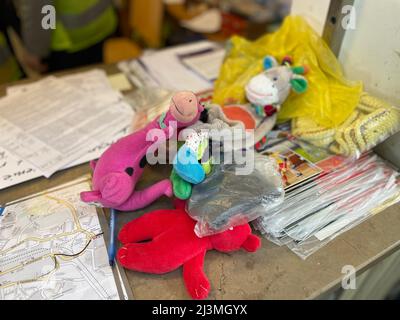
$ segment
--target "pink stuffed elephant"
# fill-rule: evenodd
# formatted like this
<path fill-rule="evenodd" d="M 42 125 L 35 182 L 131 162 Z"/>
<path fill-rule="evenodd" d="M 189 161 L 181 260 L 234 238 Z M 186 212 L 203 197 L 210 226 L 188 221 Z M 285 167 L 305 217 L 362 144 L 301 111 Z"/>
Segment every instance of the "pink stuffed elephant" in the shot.
<path fill-rule="evenodd" d="M 143 172 L 146 161 L 146 154 L 149 149 L 156 141 L 146 141 L 152 139 L 146 139 L 152 129 L 158 129 L 163 131 L 166 135 L 165 139 L 169 138 L 174 130 L 192 125 L 199 119 L 203 108 L 198 102 L 197 97 L 191 92 L 183 91 L 176 94 L 172 97 L 170 106 L 168 112 L 155 119 L 144 128 L 119 140 L 108 148 L 102 155 L 97 162 L 92 161 L 91 166 L 93 170 L 92 191 L 82 192 L 81 197 L 82 201 L 87 202 L 96 202 L 105 207 L 113 208 L 122 211 L 129 211 L 142 208 L 150 204 L 163 195 L 170 197 L 173 195 L 172 185 L 169 179 L 162 180 L 151 186 L 143 190 L 135 190 L 135 187 Z"/>

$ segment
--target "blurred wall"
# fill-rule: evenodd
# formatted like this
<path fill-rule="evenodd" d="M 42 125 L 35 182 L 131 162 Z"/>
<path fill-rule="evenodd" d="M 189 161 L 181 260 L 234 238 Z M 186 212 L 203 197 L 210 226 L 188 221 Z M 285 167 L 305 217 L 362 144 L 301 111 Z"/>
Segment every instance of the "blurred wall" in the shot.
<path fill-rule="evenodd" d="M 299 15 L 303 16 L 312 27 L 321 35 L 322 35 L 330 3 L 330 0 L 292 0 L 291 15 Z"/>
<path fill-rule="evenodd" d="M 399 20 L 400 4 L 400 0 L 387 0 L 383 1 L 369 0 L 355 0 L 354 5 L 356 16 L 355 29 L 346 31 L 343 41 L 339 59 L 343 66 L 346 76 L 351 79 L 361 79 L 364 83 L 365 90 L 377 96 L 385 99 L 394 105 L 400 108 L 400 24 Z M 376 149 L 377 153 L 400 168 L 400 132 L 380 145 Z"/>
<path fill-rule="evenodd" d="M 351 79 L 362 79 L 366 90 L 396 105 L 400 107 L 400 24 L 399 20 L 400 6 L 400 0 L 387 0 L 383 1 L 369 0 L 355 0 L 354 6 L 356 14 L 355 30 L 347 30 L 344 37 L 339 58 L 344 68 L 347 77 Z"/>

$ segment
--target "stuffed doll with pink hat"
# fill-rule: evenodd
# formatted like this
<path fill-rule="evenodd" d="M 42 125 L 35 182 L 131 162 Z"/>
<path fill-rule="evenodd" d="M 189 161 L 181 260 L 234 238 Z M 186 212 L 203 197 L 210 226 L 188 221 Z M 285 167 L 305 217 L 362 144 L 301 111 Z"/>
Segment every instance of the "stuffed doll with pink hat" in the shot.
<path fill-rule="evenodd" d="M 104 207 L 112 208 L 122 211 L 130 211 L 142 208 L 150 204 L 163 195 L 170 197 L 173 195 L 172 185 L 169 179 L 162 180 L 143 190 L 136 190 L 135 187 L 143 172 L 146 162 L 146 155 L 150 147 L 154 146 L 155 143 L 159 144 L 162 141 L 151 139 L 152 133 L 159 138 L 160 130 L 164 133 L 163 137 L 164 141 L 170 138 L 175 131 L 193 124 L 197 122 L 203 109 L 194 93 L 187 91 L 183 91 L 175 94 L 171 100 L 169 110 L 151 122 L 144 128 L 127 136 L 122 138 L 112 145 L 105 151 L 97 162 L 92 161 L 91 166 L 93 170 L 92 191 L 81 192 L 81 201 L 98 203 Z"/>

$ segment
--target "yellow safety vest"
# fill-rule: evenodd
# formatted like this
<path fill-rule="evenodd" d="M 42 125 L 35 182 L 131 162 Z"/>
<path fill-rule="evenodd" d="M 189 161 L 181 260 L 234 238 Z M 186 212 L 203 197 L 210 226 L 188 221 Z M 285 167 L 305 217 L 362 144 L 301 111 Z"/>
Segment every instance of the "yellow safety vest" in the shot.
<path fill-rule="evenodd" d="M 8 46 L 5 35 L 0 31 L 0 84 L 1 84 L 17 80 L 23 75 L 21 71 L 16 60 Z"/>
<path fill-rule="evenodd" d="M 54 4 L 56 12 L 56 28 L 52 34 L 52 50 L 57 51 L 61 51 L 76 52 L 87 48 L 103 40 L 114 32 L 117 26 L 117 17 L 112 5 L 112 0 L 55 0 Z"/>

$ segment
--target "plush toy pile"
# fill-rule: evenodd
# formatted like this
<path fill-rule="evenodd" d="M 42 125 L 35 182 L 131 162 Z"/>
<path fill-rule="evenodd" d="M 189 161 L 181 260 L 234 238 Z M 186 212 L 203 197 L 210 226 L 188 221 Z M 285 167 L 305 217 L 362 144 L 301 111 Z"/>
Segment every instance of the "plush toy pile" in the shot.
<path fill-rule="evenodd" d="M 157 139 L 149 139 L 149 134 L 156 133 L 160 130 L 165 134 L 159 136 L 166 140 L 173 135 L 175 130 L 189 126 L 197 122 L 204 108 L 199 104 L 196 96 L 191 92 L 179 92 L 172 98 L 169 111 L 151 122 L 146 127 L 119 140 L 108 148 L 102 155 L 97 163 L 93 162 L 91 164 L 93 170 L 93 190 L 88 192 L 82 192 L 81 199 L 85 202 L 96 202 L 105 207 L 112 208 L 123 211 L 130 211 L 142 208 L 150 204 L 160 197 L 164 195 L 171 197 L 173 193 L 171 181 L 168 179 L 163 180 L 151 186 L 144 190 L 136 191 L 135 187 L 143 172 L 146 162 L 146 155 L 148 150 L 157 143 L 158 145 L 162 142 Z"/>
<path fill-rule="evenodd" d="M 214 249 L 223 252 L 235 251 L 242 248 L 250 252 L 256 251 L 260 245 L 260 239 L 251 233 L 250 222 L 281 205 L 285 196 L 277 162 L 265 156 L 261 159 L 254 157 L 254 143 L 260 140 L 274 127 L 280 107 L 292 91 L 302 94 L 307 88 L 307 81 L 302 75 L 308 71 L 304 66 L 292 67 L 292 60 L 287 56 L 279 66 L 274 56 L 267 56 L 264 60 L 264 71 L 249 80 L 245 88 L 248 104 L 239 106 L 203 105 L 195 94 L 187 91 L 179 92 L 172 96 L 168 111 L 159 116 L 143 128 L 121 139 L 109 147 L 96 163 L 92 162 L 93 175 L 92 190 L 81 193 L 81 200 L 122 211 L 131 211 L 144 208 L 163 196 L 178 198 L 175 210 L 160 210 L 148 213 L 124 226 L 119 235 L 119 239 L 123 245 L 118 253 L 118 259 L 123 266 L 129 269 L 142 272 L 160 274 L 169 272 L 183 266 L 183 276 L 189 294 L 195 299 L 202 299 L 208 296 L 210 285 L 203 271 L 203 263 L 206 251 Z M 142 174 L 150 152 L 157 152 L 170 137 L 184 138 L 173 160 L 173 168 L 169 179 L 164 179 L 143 190 L 136 190 L 136 185 Z M 253 170 L 242 175 L 237 173 L 242 165 L 233 158 L 233 163 L 217 162 L 235 152 L 244 155 L 252 155 Z M 187 206 L 183 200 L 188 200 Z"/>
<path fill-rule="evenodd" d="M 201 183 L 211 170 L 211 158 L 200 162 L 211 139 L 207 130 L 224 128 L 229 130 L 237 127 L 245 130 L 240 122 L 227 120 L 219 105 L 205 110 L 193 92 L 179 92 L 172 97 L 168 112 L 164 113 L 142 129 L 122 138 L 107 149 L 97 162 L 90 163 L 93 170 L 92 190 L 80 193 L 83 201 L 122 211 L 133 211 L 147 206 L 162 196 L 172 197 L 174 193 L 181 199 L 190 198 L 192 185 Z M 195 299 L 202 299 L 208 296 L 210 285 L 203 271 L 203 262 L 207 251 L 215 249 L 221 252 L 232 252 L 242 248 L 247 251 L 254 252 L 260 247 L 261 242 L 259 238 L 251 233 L 251 228 L 247 222 L 209 236 L 199 237 L 195 232 L 196 221 L 189 216 L 185 209 L 185 201 L 176 200 L 176 210 L 160 210 L 148 213 L 124 226 L 120 232 L 119 239 L 123 245 L 118 252 L 117 258 L 124 267 L 137 271 L 158 274 L 166 273 L 183 266 L 183 277 L 189 294 Z M 150 149 L 156 150 L 161 143 L 166 141 L 179 131 L 190 126 L 192 133 L 178 152 L 170 179 L 163 180 L 143 190 L 136 190 L 136 185 L 140 178 L 147 163 L 146 156 Z"/>

